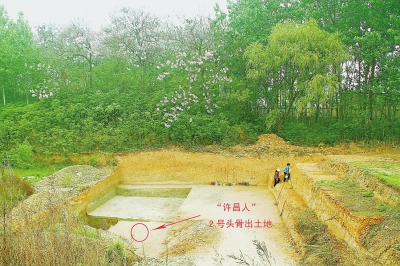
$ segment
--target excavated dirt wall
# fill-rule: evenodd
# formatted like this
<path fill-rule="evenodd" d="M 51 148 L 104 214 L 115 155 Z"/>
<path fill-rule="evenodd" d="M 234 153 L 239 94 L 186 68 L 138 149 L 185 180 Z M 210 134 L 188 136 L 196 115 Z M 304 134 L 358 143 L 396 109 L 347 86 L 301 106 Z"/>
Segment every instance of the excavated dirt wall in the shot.
<path fill-rule="evenodd" d="M 209 184 L 212 182 L 225 183 L 226 185 L 246 181 L 250 184 L 267 184 L 270 173 L 273 173 L 274 169 L 286 163 L 282 160 L 277 166 L 276 162 L 272 163 L 266 158 L 258 158 L 230 157 L 206 153 L 194 153 L 170 150 L 163 150 L 154 152 L 146 152 L 124 156 L 118 165 L 118 169 L 121 176 L 121 182 L 125 184 L 155 183 L 164 182 L 168 183 L 191 184 Z"/>
<path fill-rule="evenodd" d="M 120 182 L 121 178 L 118 169 L 113 174 L 97 183 L 92 187 L 86 191 L 80 194 L 70 201 L 70 206 L 75 214 L 80 218 L 87 222 L 86 214 L 92 210 L 93 210 L 115 196 L 116 194 L 116 187 Z"/>
<path fill-rule="evenodd" d="M 300 214 L 306 206 L 305 202 L 299 197 L 292 192 L 288 190 L 275 189 L 273 186 L 273 180 L 269 186 L 268 186 L 271 192 L 274 196 L 276 200 L 275 204 L 277 205 L 280 214 L 284 221 L 290 235 L 293 240 L 297 250 L 304 256 L 306 252 L 305 246 L 306 242 L 304 238 L 300 233 L 296 225 L 296 216 Z"/>
<path fill-rule="evenodd" d="M 298 194 L 302 195 L 308 206 L 314 210 L 320 219 L 325 223 L 335 236 L 336 238 L 345 240 L 349 246 L 361 250 L 362 248 L 360 241 L 360 237 L 370 225 L 376 224 L 382 222 L 383 218 L 370 218 L 357 216 L 341 205 L 339 201 L 332 196 L 330 192 L 316 185 L 314 180 L 305 173 L 301 173 L 300 175 L 296 175 L 296 180 L 293 180 L 294 184 L 294 188 Z"/>

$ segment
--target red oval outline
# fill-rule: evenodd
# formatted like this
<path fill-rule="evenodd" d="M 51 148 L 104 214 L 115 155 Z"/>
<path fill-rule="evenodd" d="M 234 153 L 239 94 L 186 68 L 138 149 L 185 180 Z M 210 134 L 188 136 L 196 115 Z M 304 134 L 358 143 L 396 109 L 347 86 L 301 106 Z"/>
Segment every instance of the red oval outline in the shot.
<path fill-rule="evenodd" d="M 149 230 L 147 226 L 143 223 L 137 223 L 133 225 L 131 229 L 131 237 L 134 241 L 139 242 L 144 242 L 146 239 L 147 241 L 147 239 L 149 235 Z M 138 240 L 134 238 L 132 233 L 133 229 L 136 225 L 142 225 L 146 228 L 147 232 L 147 236 L 142 240 Z"/>

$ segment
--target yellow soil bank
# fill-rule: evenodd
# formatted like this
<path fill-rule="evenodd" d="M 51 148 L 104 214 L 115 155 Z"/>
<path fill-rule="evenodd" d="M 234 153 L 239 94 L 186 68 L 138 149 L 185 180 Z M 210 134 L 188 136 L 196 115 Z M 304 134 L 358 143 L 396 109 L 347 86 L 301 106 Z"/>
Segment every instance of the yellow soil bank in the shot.
<path fill-rule="evenodd" d="M 220 155 L 192 153 L 177 151 L 163 150 L 154 152 L 144 152 L 136 154 L 124 156 L 120 162 L 116 173 L 121 177 L 121 182 L 128 183 L 175 182 L 180 183 L 182 182 L 196 184 L 211 184 L 211 182 L 226 183 L 236 183 L 244 181 L 254 185 L 259 184 L 267 184 L 268 180 L 276 167 L 284 167 L 284 160 L 272 160 L 268 158 L 262 158 L 258 159 L 250 158 L 230 158 Z"/>

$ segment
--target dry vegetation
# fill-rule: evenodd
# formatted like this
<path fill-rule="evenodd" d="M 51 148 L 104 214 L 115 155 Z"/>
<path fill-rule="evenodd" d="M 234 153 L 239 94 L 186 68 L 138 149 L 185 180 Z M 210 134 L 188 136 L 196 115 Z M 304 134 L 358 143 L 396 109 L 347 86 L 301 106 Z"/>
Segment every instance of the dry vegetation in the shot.
<path fill-rule="evenodd" d="M 214 242 L 218 242 L 218 239 L 221 235 L 219 231 L 220 229 L 217 227 L 210 229 L 208 221 L 188 221 L 188 222 L 180 224 L 169 231 L 167 239 L 165 241 L 166 249 L 162 256 L 177 256 L 198 251 L 200 249 L 205 246 L 213 245 Z"/>
<path fill-rule="evenodd" d="M 33 188 L 23 180 L 15 176 L 10 168 L 3 169 L 1 177 L 1 212 L 0 241 L 1 245 L 0 256 L 0 265 L 127 265 L 138 259 L 133 252 L 118 240 L 111 238 L 97 230 L 88 228 L 69 211 L 67 201 L 73 196 L 88 188 L 95 182 L 107 176 L 107 171 L 100 171 L 90 166 L 79 166 L 66 168 L 44 179 L 35 185 L 35 193 L 26 199 L 22 200 L 33 193 Z M 82 176 L 80 180 L 76 178 Z M 15 188 L 10 190 L 6 188 Z"/>

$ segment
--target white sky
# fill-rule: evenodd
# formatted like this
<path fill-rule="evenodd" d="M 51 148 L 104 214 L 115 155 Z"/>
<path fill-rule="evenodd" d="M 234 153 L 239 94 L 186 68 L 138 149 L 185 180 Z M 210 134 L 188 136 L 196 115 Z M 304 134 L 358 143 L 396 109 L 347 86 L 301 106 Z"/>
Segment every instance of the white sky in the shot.
<path fill-rule="evenodd" d="M 117 11 L 122 7 L 131 7 L 135 9 L 143 9 L 153 14 L 163 17 L 168 17 L 175 22 L 178 15 L 190 17 L 200 14 L 205 15 L 210 15 L 214 13 L 213 8 L 217 2 L 223 10 L 226 10 L 226 4 L 227 0 L 0 0 L 0 5 L 4 6 L 10 18 L 14 20 L 18 17 L 18 13 L 21 11 L 31 27 L 46 24 L 50 24 L 63 25 L 77 19 L 87 22 L 89 26 L 95 27 L 99 27 L 106 24 L 111 14 Z"/>

